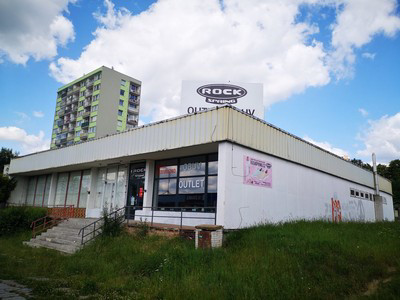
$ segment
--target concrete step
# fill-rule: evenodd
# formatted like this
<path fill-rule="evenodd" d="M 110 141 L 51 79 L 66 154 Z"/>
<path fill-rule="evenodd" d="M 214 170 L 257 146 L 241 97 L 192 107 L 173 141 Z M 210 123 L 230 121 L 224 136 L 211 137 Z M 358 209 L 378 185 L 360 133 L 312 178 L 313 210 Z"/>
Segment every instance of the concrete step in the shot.
<path fill-rule="evenodd" d="M 66 253 L 74 253 L 81 248 L 81 243 L 82 235 L 79 234 L 80 229 L 94 222 L 96 219 L 69 219 L 62 222 L 32 239 L 29 241 L 23 243 L 32 247 L 43 247 L 60 251 Z M 93 230 L 94 226 L 90 226 L 85 230 L 85 234 L 89 234 Z M 87 241 L 94 236 L 91 234 L 84 238 L 84 241 Z M 96 234 L 96 236 L 100 234 L 99 230 Z M 96 223 L 96 227 L 99 226 L 101 225 Z"/>
<path fill-rule="evenodd" d="M 55 231 L 48 231 L 40 235 L 40 237 L 51 238 L 58 238 L 62 237 L 63 239 L 68 240 L 74 242 L 78 241 L 80 242 L 81 240 L 81 236 L 75 235 L 68 235 Z"/>
<path fill-rule="evenodd" d="M 68 235 L 68 234 L 73 235 L 78 235 L 80 229 L 77 229 L 65 227 L 56 226 L 46 231 L 49 232 L 61 232 Z"/>
<path fill-rule="evenodd" d="M 37 236 L 37 238 L 41 237 L 48 238 L 52 239 L 53 238 L 61 239 L 70 241 L 76 243 L 81 243 L 82 239 L 82 237 L 81 235 L 73 234 L 75 235 L 66 234 L 62 232 L 53 231 L 51 232 L 48 231 L 48 232 L 41 234 L 43 235 Z M 89 235 L 85 237 L 84 236 L 84 241 L 85 241 L 89 240 L 92 236 L 93 235 Z M 98 233 L 97 236 L 99 233 L 98 231 Z"/>
<path fill-rule="evenodd" d="M 55 250 L 66 253 L 71 254 L 75 253 L 76 251 L 80 249 L 80 246 L 75 245 L 71 245 L 59 244 L 46 241 L 38 240 L 35 239 L 34 241 L 25 242 L 23 243 L 29 246 L 39 248 L 37 247 L 42 247 Z"/>
<path fill-rule="evenodd" d="M 80 245 L 81 242 L 79 238 L 79 241 L 78 239 L 74 241 L 75 240 L 64 239 L 66 238 L 62 236 L 54 237 L 43 236 L 39 236 L 34 239 L 36 240 L 40 240 L 53 243 L 67 245 Z M 35 240 L 30 240 L 33 241 Z"/>
<path fill-rule="evenodd" d="M 63 222 L 58 225 L 60 227 L 71 228 L 76 229 L 80 229 L 88 225 L 89 225 L 95 221 L 95 219 L 69 219 Z M 98 225 L 100 224 L 96 224 L 96 226 Z"/>

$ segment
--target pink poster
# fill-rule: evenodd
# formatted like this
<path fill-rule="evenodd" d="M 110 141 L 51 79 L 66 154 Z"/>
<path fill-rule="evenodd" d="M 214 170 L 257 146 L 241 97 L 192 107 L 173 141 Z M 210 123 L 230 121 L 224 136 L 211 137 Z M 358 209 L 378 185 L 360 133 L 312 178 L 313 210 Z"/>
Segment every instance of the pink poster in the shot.
<path fill-rule="evenodd" d="M 270 188 L 272 187 L 272 165 L 271 163 L 252 158 L 248 156 L 244 156 L 243 161 L 243 183 L 245 184 L 265 187 Z"/>

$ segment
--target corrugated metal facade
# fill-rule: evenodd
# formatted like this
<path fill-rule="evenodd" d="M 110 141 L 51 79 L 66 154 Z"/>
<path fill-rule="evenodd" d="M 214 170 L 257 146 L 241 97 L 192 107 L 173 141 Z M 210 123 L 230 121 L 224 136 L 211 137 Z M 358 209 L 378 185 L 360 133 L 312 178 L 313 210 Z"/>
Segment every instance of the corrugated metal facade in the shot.
<path fill-rule="evenodd" d="M 12 160 L 10 168 L 10 174 L 23 173 L 92 162 L 113 159 L 159 151 L 177 149 L 185 147 L 229 140 L 248 147 L 343 178 L 368 186 L 373 187 L 373 177 L 371 173 L 356 166 L 328 152 L 260 120 L 250 117 L 238 110 L 228 107 L 223 107 L 188 116 L 188 115 L 152 124 L 103 138 L 72 146 L 59 149 L 42 152 Z M 391 183 L 387 180 L 381 177 L 379 179 L 380 189 L 392 195 Z"/>

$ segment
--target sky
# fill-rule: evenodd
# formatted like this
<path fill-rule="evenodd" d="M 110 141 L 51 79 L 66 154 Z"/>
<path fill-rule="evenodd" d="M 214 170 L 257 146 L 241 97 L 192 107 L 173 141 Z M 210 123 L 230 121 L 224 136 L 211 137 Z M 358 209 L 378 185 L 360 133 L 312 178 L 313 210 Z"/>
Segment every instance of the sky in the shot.
<path fill-rule="evenodd" d="M 387 163 L 400 157 L 400 9 L 397 0 L 281 0 L 161 0 L 157 1 L 101 0 L 84 1 L 80 0 L 0 0 L 0 146 L 11 148 L 23 155 L 49 148 L 56 101 L 56 92 L 59 87 L 103 65 L 110 67 L 142 81 L 140 125 L 179 115 L 181 80 L 263 83 L 264 120 L 338 155 L 370 162 L 372 152 L 376 152 L 378 162 Z"/>

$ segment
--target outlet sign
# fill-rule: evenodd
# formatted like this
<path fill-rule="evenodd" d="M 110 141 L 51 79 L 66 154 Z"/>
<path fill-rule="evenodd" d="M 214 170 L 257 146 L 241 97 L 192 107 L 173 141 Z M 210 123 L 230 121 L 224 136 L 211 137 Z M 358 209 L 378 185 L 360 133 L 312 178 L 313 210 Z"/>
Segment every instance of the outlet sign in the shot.
<path fill-rule="evenodd" d="M 181 101 L 180 114 L 192 114 L 215 107 L 226 105 L 232 105 L 246 113 L 264 120 L 263 93 L 263 85 L 258 83 L 216 83 L 192 81 L 183 81 L 182 86 Z"/>

